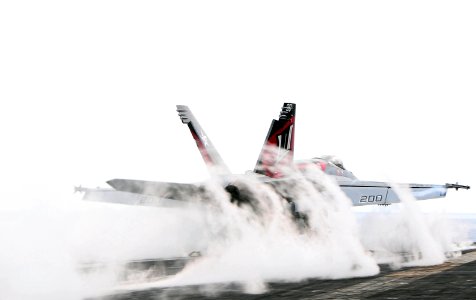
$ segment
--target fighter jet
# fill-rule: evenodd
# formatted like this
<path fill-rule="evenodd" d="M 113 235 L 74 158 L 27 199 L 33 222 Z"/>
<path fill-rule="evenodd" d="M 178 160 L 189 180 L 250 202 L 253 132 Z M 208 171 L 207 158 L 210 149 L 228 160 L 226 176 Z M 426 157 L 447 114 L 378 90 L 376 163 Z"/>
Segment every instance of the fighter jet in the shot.
<path fill-rule="evenodd" d="M 312 166 L 332 177 L 355 206 L 368 205 L 387 205 L 400 202 L 399 193 L 395 189 L 395 185 L 384 182 L 358 180 L 353 173 L 345 168 L 342 161 L 333 156 L 324 156 L 303 160 L 294 161 L 294 140 L 296 113 L 296 105 L 292 103 L 284 103 L 278 118 L 272 121 L 261 152 L 253 171 L 243 176 L 252 176 L 261 182 L 274 188 L 281 197 L 292 204 L 293 200 L 291 195 L 286 194 L 286 190 L 280 189 L 280 183 L 291 183 L 295 180 L 301 180 L 302 177 L 292 175 Z M 178 200 L 186 201 L 191 195 L 203 193 L 205 187 L 200 183 L 182 183 L 160 182 L 125 179 L 113 179 L 106 182 L 115 190 L 100 190 L 104 195 L 117 191 L 124 195 L 114 194 L 114 197 L 103 197 L 98 201 L 104 201 L 135 205 L 170 205 Z M 239 205 L 250 202 L 249 197 L 236 182 L 236 175 L 231 174 L 229 169 L 189 108 L 183 105 L 177 105 L 178 114 L 183 124 L 187 125 L 206 165 L 212 177 L 217 178 L 222 186 L 230 194 L 230 201 Z M 417 200 L 431 199 L 445 197 L 448 189 L 470 189 L 465 185 L 445 183 L 447 184 L 405 184 Z M 99 200 L 89 194 L 99 192 L 91 189 L 81 189 L 86 192 L 84 199 L 92 198 Z M 160 204 L 156 201 L 152 199 L 160 199 Z M 290 205 L 294 210 L 296 205 Z"/>

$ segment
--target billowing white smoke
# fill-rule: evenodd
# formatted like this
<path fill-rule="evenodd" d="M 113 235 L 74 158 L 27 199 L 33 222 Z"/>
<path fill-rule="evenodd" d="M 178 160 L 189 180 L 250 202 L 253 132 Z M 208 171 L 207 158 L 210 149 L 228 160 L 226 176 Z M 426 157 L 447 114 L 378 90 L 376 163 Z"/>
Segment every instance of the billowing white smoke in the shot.
<path fill-rule="evenodd" d="M 458 249 L 458 244 L 468 240 L 467 229 L 463 228 L 458 224 L 447 219 L 444 215 L 432 214 L 425 215 L 421 212 L 415 199 L 408 188 L 394 185 L 393 187 L 401 199 L 401 204 L 393 205 L 385 209 L 379 209 L 360 217 L 360 233 L 362 242 L 366 249 L 374 251 L 374 256 L 379 263 L 390 263 L 397 267 L 401 266 L 434 265 L 443 263 L 446 259 L 446 255 L 450 255 Z"/>
<path fill-rule="evenodd" d="M 119 205 L 81 202 L 70 195 L 52 196 L 38 192 L 36 196 L 18 194 L 18 201 L 24 201 L 30 208 L 0 210 L 0 299 L 40 299 L 82 299 L 86 296 L 109 291 L 115 285 L 121 273 L 122 261 L 134 259 L 179 256 L 185 256 L 202 242 L 199 230 L 188 224 L 199 223 L 199 215 L 191 211 L 186 211 L 145 207 L 134 207 Z M 85 273 L 83 269 L 86 263 L 92 262 L 106 263 L 106 267 L 97 272 Z M 35 199 L 42 198 L 50 200 L 26 201 L 21 197 Z"/>
<path fill-rule="evenodd" d="M 297 171 L 291 175 L 297 180 L 278 183 L 275 188 L 288 194 L 295 203 L 299 211 L 307 215 L 307 229 L 303 229 L 293 218 L 288 202 L 281 199 L 272 188 L 253 177 L 237 178 L 236 185 L 252 199 L 255 208 L 245 205 L 240 207 L 229 202 L 230 196 L 219 183 L 212 180 L 207 185 L 208 196 L 199 200 L 202 207 L 157 208 L 83 202 L 69 196 L 57 197 L 50 201 L 43 201 L 32 208 L 13 211 L 0 211 L 0 299 L 79 299 L 100 293 L 108 293 L 117 288 L 121 264 L 124 260 L 185 256 L 192 251 L 201 251 L 204 256 L 193 262 L 176 276 L 158 282 L 128 287 L 132 289 L 164 286 L 238 281 L 247 292 L 264 292 L 268 281 L 298 281 L 309 277 L 336 278 L 374 275 L 379 271 L 376 262 L 364 249 L 358 236 L 358 226 L 348 200 L 333 180 L 317 169 L 310 168 L 303 174 Z M 382 250 L 393 253 L 403 251 L 422 253 L 425 265 L 439 263 L 445 258 L 440 255 L 449 249 L 452 239 L 451 235 L 440 235 L 436 242 L 431 239 L 446 226 L 440 222 L 428 227 L 411 205 L 406 205 L 393 222 L 393 216 L 369 218 L 365 222 L 377 222 L 361 232 L 365 249 Z M 108 267 L 99 272 L 85 274 L 80 267 L 86 262 L 108 262 Z"/>
<path fill-rule="evenodd" d="M 307 215 L 308 228 L 304 229 L 297 224 L 290 212 L 289 204 L 278 196 L 272 188 L 251 177 L 237 179 L 236 185 L 253 198 L 259 200 L 254 203 L 255 209 L 245 205 L 239 207 L 229 202 L 229 196 L 222 187 L 212 182 L 208 186 L 210 202 L 209 206 L 205 211 L 207 222 L 205 229 L 209 232 L 210 244 L 206 252 L 206 256 L 190 265 L 182 272 L 171 279 L 157 283 L 131 286 L 130 289 L 137 289 L 163 286 L 229 282 L 240 282 L 246 292 L 263 292 L 268 281 L 298 281 L 309 277 L 328 278 L 338 278 L 375 275 L 379 270 L 377 264 L 365 251 L 358 238 L 356 221 L 351 209 L 351 204 L 334 181 L 315 168 L 309 168 L 305 175 L 298 173 L 291 174 L 297 180 L 282 182 L 275 187 L 279 190 L 285 190 L 295 203 L 299 211 Z"/>

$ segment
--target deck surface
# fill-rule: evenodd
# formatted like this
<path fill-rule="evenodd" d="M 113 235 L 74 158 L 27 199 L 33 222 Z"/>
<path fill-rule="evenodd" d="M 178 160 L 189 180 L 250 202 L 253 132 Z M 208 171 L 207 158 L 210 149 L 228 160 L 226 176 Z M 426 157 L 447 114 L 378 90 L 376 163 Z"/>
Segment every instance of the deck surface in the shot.
<path fill-rule="evenodd" d="M 226 290 L 219 293 L 212 294 L 213 286 L 195 286 L 154 289 L 131 292 L 99 298 L 103 300 L 126 300 L 189 299 L 243 299 L 247 300 L 264 299 L 476 299 L 476 251 L 469 251 L 461 256 L 453 259 L 441 265 L 429 267 L 414 267 L 392 271 L 387 267 L 383 267 L 381 273 L 376 276 L 363 278 L 356 278 L 337 280 L 322 280 L 314 279 L 296 283 L 269 283 L 267 292 L 262 294 L 243 294 L 238 286 L 227 285 Z"/>

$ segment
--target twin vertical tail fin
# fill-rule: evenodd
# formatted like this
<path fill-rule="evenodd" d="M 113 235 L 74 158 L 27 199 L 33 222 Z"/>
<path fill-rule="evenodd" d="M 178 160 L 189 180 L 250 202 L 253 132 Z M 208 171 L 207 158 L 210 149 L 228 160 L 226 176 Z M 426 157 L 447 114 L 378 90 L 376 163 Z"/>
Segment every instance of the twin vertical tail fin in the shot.
<path fill-rule="evenodd" d="M 283 171 L 291 167 L 293 162 L 295 121 L 296 105 L 293 103 L 284 103 L 279 116 L 279 120 L 273 120 L 269 129 L 267 136 L 255 167 L 254 172 L 274 178 L 278 178 L 283 176 Z M 183 105 L 177 105 L 177 110 L 183 124 L 187 124 L 202 156 L 211 174 L 221 176 L 230 175 L 230 171 L 223 161 L 221 157 L 188 107 Z"/>
<path fill-rule="evenodd" d="M 177 111 L 181 120 L 183 124 L 187 124 L 195 141 L 200 152 L 209 170 L 212 175 L 229 175 L 230 171 L 223 161 L 221 157 L 213 145 L 188 107 L 183 105 L 177 105 Z"/>
<path fill-rule="evenodd" d="M 274 178 L 278 178 L 283 176 L 282 171 L 291 167 L 293 162 L 294 142 L 295 121 L 296 105 L 293 103 L 284 103 L 278 120 L 273 120 L 269 130 L 261 152 L 254 170 L 254 172 Z"/>

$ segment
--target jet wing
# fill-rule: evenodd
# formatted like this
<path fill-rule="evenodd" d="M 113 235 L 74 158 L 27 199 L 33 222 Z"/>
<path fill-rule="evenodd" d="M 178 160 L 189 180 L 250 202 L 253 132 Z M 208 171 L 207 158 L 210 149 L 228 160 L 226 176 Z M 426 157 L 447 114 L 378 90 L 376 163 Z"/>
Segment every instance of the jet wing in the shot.
<path fill-rule="evenodd" d="M 122 179 L 113 179 L 106 182 L 117 191 L 152 196 L 163 199 L 176 200 L 185 200 L 190 199 L 191 195 L 203 193 L 204 189 L 202 186 L 194 184 L 182 183 L 158 182 L 138 180 Z"/>
<path fill-rule="evenodd" d="M 405 188 L 405 187 L 409 188 L 413 196 L 418 200 L 424 200 L 445 197 L 448 189 L 452 188 L 459 189 L 459 188 L 468 189 L 471 187 L 457 184 L 398 184 L 392 185 L 385 182 L 366 181 L 354 180 L 338 180 L 339 186 L 352 201 L 354 205 L 358 206 L 363 205 L 373 205 L 378 204 L 383 205 L 387 205 L 400 202 L 400 198 L 394 186 Z"/>
<path fill-rule="evenodd" d="M 141 180 L 118 179 L 113 179 L 106 182 L 115 190 L 88 190 L 85 196 L 86 200 L 110 202 L 133 205 L 160 206 L 177 206 L 172 203 L 178 200 L 183 203 L 196 196 L 206 196 L 206 190 L 204 186 L 199 184 L 145 181 Z M 344 179 L 337 179 L 337 182 L 342 190 L 351 200 L 354 206 L 371 205 L 387 205 L 400 202 L 400 197 L 395 187 L 409 188 L 413 196 L 418 200 L 432 199 L 445 197 L 448 189 L 469 189 L 469 186 L 457 184 L 397 184 L 393 185 L 385 182 L 352 180 Z M 277 180 L 275 179 L 268 182 L 262 182 L 272 185 Z"/>

